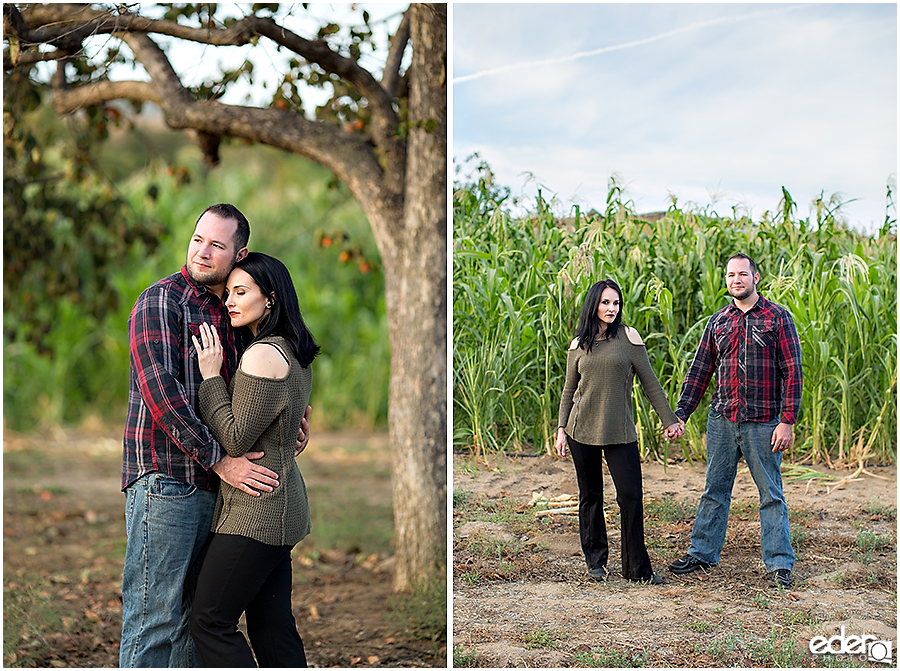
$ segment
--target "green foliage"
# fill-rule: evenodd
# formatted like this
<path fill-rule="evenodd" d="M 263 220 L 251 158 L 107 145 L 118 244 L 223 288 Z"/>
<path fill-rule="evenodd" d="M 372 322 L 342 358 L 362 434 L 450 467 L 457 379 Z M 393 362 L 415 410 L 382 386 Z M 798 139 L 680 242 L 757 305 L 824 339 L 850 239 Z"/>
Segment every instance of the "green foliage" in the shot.
<path fill-rule="evenodd" d="M 882 536 L 868 530 L 861 530 L 857 535 L 856 542 L 856 546 L 862 553 L 870 553 L 883 548 L 891 548 L 894 544 L 893 539 L 887 536 Z"/>
<path fill-rule="evenodd" d="M 390 499 L 390 471 L 388 462 L 377 463 L 371 459 L 372 448 L 364 443 L 357 444 L 349 443 L 341 448 L 345 456 L 332 453 L 332 460 L 316 460 L 307 466 L 303 454 L 298 461 L 305 478 L 309 498 L 310 512 L 314 532 L 304 541 L 302 552 L 312 554 L 335 550 L 348 555 L 376 553 L 390 555 L 393 532 L 393 512 Z M 372 492 L 375 487 L 384 489 L 384 496 L 373 497 Z M 367 510 L 366 515 L 360 515 L 359 510 Z"/>
<path fill-rule="evenodd" d="M 521 504 L 509 497 L 504 496 L 493 498 L 456 489 L 453 496 L 454 521 L 457 525 L 472 521 L 482 521 L 502 525 L 515 535 L 520 536 L 530 535 L 535 532 L 536 518 L 531 510 L 522 508 Z M 503 540 L 492 538 L 481 539 L 490 546 L 487 554 L 495 554 L 495 548 L 505 545 Z M 478 534 L 474 534 L 473 538 L 478 538 Z"/>
<path fill-rule="evenodd" d="M 542 648 L 551 649 L 557 647 L 557 640 L 561 638 L 565 638 L 565 633 L 549 629 L 537 628 L 526 633 L 523 640 L 525 644 L 526 649 L 538 649 Z"/>
<path fill-rule="evenodd" d="M 590 651 L 579 651 L 573 657 L 573 666 L 589 668 L 638 668 L 645 666 L 648 655 L 644 653 L 635 653 L 627 651 L 609 650 L 599 647 Z"/>
<path fill-rule="evenodd" d="M 259 73 L 267 70 L 261 67 L 257 73 L 250 58 L 234 69 L 224 69 L 189 88 L 196 99 L 219 99 L 235 81 L 267 90 L 268 104 L 272 107 L 341 126 L 349 133 L 368 135 L 371 118 L 366 99 L 334 72 L 328 72 L 319 65 L 301 58 L 291 58 L 281 80 L 273 88 Z M 320 27 L 315 37 L 316 41 L 336 53 L 355 61 L 374 52 L 378 46 L 368 12 L 357 9 L 359 20 L 348 20 L 342 25 L 328 23 Z M 167 11 L 161 17 L 187 26 L 217 29 L 233 25 L 245 15 L 246 10 L 231 5 L 213 3 L 209 4 L 158 5 Z M 125 62 L 121 53 L 111 50 L 105 58 L 92 61 L 80 54 L 74 59 L 84 76 L 100 77 L 114 62 Z M 271 18 L 282 25 L 288 15 L 298 10 L 296 6 L 274 3 L 257 3 L 252 5 L 250 13 Z M 310 109 L 305 107 L 302 95 L 306 86 L 322 90 L 330 96 L 327 101 Z M 402 121 L 406 119 L 407 95 L 405 89 L 398 92 L 398 107 Z M 256 46 L 258 37 L 251 43 Z"/>
<path fill-rule="evenodd" d="M 86 111 L 66 124 L 58 120 L 48 108 L 40 105 L 42 92 L 21 71 L 4 75 L 4 163 L 3 186 L 4 306 L 4 338 L 29 344 L 45 355 L 52 351 L 50 330 L 61 320 L 72 318 L 64 312 L 73 305 L 99 319 L 118 308 L 120 295 L 107 280 L 109 271 L 125 267 L 134 249 L 153 249 L 163 229 L 131 210 L 97 165 L 92 148 L 100 135 L 94 128 L 99 110 Z"/>
<path fill-rule="evenodd" d="M 477 655 L 475 649 L 469 650 L 460 645 L 461 646 L 454 646 L 453 657 L 453 668 L 476 668 L 479 666 L 477 662 Z"/>
<path fill-rule="evenodd" d="M 62 622 L 45 588 L 46 578 L 33 575 L 18 577 L 18 583 L 6 583 L 4 587 L 4 599 L 3 618 L 4 640 L 3 650 L 4 666 L 25 668 L 39 666 L 49 647 L 44 635 L 60 630 Z"/>
<path fill-rule="evenodd" d="M 696 503 L 683 500 L 678 500 L 671 498 L 654 498 L 650 499 L 645 499 L 644 504 L 645 517 L 649 520 L 657 520 L 664 523 L 675 522 L 694 517 L 696 511 Z"/>
<path fill-rule="evenodd" d="M 821 664 L 823 668 L 870 668 L 875 664 L 867 664 L 866 662 L 856 659 L 850 655 L 835 655 L 827 654 L 817 657 L 816 661 Z"/>
<path fill-rule="evenodd" d="M 123 308 L 101 321 L 75 303 L 63 300 L 55 304 L 56 320 L 43 339 L 43 350 L 24 339 L 4 340 L 4 414 L 8 427 L 18 430 L 77 421 L 87 414 L 104 414 L 104 410 L 122 410 L 127 393 L 127 378 L 129 361 L 125 323 L 119 324 L 113 319 Z"/>
<path fill-rule="evenodd" d="M 810 532 L 801 527 L 791 526 L 790 531 L 790 540 L 793 548 L 798 549 L 806 545 L 811 536 Z"/>
<path fill-rule="evenodd" d="M 435 576 L 415 585 L 410 593 L 396 593 L 391 596 L 389 605 L 394 619 L 420 640 L 430 640 L 436 649 L 447 642 L 447 594 L 446 573 L 444 569 L 436 571 Z"/>
<path fill-rule="evenodd" d="M 784 629 L 774 625 L 764 639 L 754 632 L 748 632 L 742 623 L 738 622 L 726 635 L 717 636 L 701 649 L 694 643 L 695 650 L 712 656 L 724 666 L 728 666 L 737 661 L 745 663 L 752 662 L 754 666 L 773 668 L 795 668 L 800 666 L 804 655 L 797 652 L 798 642 L 796 635 L 792 633 L 786 637 Z"/>
<path fill-rule="evenodd" d="M 874 500 L 866 502 L 862 507 L 862 511 L 866 514 L 869 515 L 874 519 L 882 518 L 891 521 L 896 520 L 896 516 L 897 508 L 896 504 L 882 503 L 881 501 Z"/>
<path fill-rule="evenodd" d="M 770 600 L 768 596 L 762 593 L 758 593 L 753 597 L 752 602 L 755 605 L 760 609 L 767 609 L 770 604 Z"/>
<path fill-rule="evenodd" d="M 367 219 L 345 186 L 337 182 L 329 172 L 310 161 L 268 148 L 232 143 L 221 146 L 222 164 L 214 171 L 204 166 L 195 148 L 165 131 L 141 128 L 152 144 L 169 144 L 172 163 L 139 156 L 114 168 L 120 180 L 109 188 L 121 215 L 98 216 L 105 204 L 101 197 L 84 201 L 85 212 L 95 213 L 84 225 L 85 239 L 83 254 L 109 254 L 113 257 L 99 268 L 69 273 L 76 278 L 94 278 L 104 294 L 119 298 L 101 309 L 87 300 L 83 291 L 60 300 L 39 293 L 38 312 L 47 316 L 39 330 L 35 317 L 15 312 L 22 295 L 5 296 L 4 361 L 4 401 L 7 426 L 15 429 L 77 421 L 92 414 L 117 422 L 124 416 L 128 379 L 127 319 L 140 292 L 157 280 L 179 270 L 185 260 L 188 241 L 197 217 L 209 204 L 235 202 L 251 221 L 251 248 L 278 256 L 291 270 L 304 318 L 323 350 L 316 362 L 312 399 L 314 426 L 321 428 L 351 426 L 365 429 L 386 425 L 389 354 L 384 288 L 379 256 Z M 145 240 L 112 241 L 126 221 L 138 221 L 155 235 Z M 116 133 L 103 148 L 104 156 L 134 152 L 131 134 Z M 53 266 L 67 267 L 76 260 L 55 255 L 32 260 L 33 272 L 53 273 Z M 36 218 L 54 216 L 33 203 L 29 215 Z M 27 335 L 42 330 L 39 343 Z M 7 217 L 3 232 L 6 238 L 12 220 Z M 325 247 L 325 238 L 341 241 Z M 14 284 L 6 282 L 4 292 L 12 291 Z M 5 255 L 14 248 L 6 243 Z M 98 246 L 109 243 L 106 253 Z"/>
<path fill-rule="evenodd" d="M 466 551 L 483 558 L 496 557 L 502 565 L 505 558 L 515 555 L 525 548 L 525 542 L 514 539 L 496 538 L 492 537 L 486 532 L 482 530 L 477 530 L 468 537 L 464 543 Z"/>
<path fill-rule="evenodd" d="M 576 207 L 570 218 L 556 217 L 540 192 L 530 213 L 514 218 L 508 211 L 509 190 L 495 185 L 489 167 L 483 163 L 455 185 L 453 274 L 454 296 L 454 443 L 476 452 L 530 446 L 536 451 L 549 451 L 555 439 L 559 398 L 564 382 L 566 354 L 587 289 L 600 278 L 615 278 L 624 292 L 624 321 L 641 332 L 657 376 L 673 407 L 708 317 L 726 304 L 723 261 L 734 252 L 743 251 L 754 257 L 762 273 L 760 292 L 791 311 L 800 334 L 804 374 L 803 404 L 789 460 L 827 462 L 894 461 L 896 426 L 896 221 L 890 218 L 875 236 L 850 232 L 838 219 L 838 206 L 821 198 L 816 221 L 794 219 L 794 205 L 786 189 L 779 215 L 757 221 L 677 208 L 676 200 L 661 219 L 649 222 L 635 215 L 615 179 L 611 180 L 605 213 L 583 213 Z M 670 449 L 679 449 L 684 459 L 704 459 L 703 432 L 708 399 L 695 412 L 682 441 L 671 446 L 660 436 L 660 421 L 642 392 L 634 392 L 635 418 L 642 455 L 668 459 Z"/>
<path fill-rule="evenodd" d="M 454 509 L 461 507 L 466 505 L 473 493 L 456 487 L 453 492 L 453 505 Z"/>
<path fill-rule="evenodd" d="M 779 613 L 779 619 L 785 626 L 792 627 L 811 625 L 820 623 L 823 620 L 812 612 L 796 610 L 784 610 Z"/>

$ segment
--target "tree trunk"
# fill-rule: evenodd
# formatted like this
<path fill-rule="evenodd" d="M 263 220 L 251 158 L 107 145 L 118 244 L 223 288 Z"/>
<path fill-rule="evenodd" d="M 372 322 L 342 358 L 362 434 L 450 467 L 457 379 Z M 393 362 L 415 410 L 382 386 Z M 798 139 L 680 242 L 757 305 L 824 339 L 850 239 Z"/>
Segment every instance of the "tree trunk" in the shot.
<path fill-rule="evenodd" d="M 279 27 L 271 18 L 250 15 L 223 31 L 192 27 L 86 5 L 30 4 L 22 17 L 11 3 L 4 6 L 5 29 L 17 31 L 21 42 L 29 46 L 47 42 L 55 48 L 49 56 L 60 61 L 54 80 L 53 106 L 60 115 L 122 97 L 158 103 L 170 128 L 192 131 L 195 139 L 205 139 L 206 158 L 214 164 L 219 135 L 242 138 L 306 156 L 324 165 L 348 185 L 370 220 L 383 262 L 392 359 L 389 402 L 396 564 L 394 589 L 406 590 L 435 575 L 446 560 L 447 507 L 447 108 L 446 104 L 447 4 L 412 4 L 400 26 L 382 84 L 353 60 L 341 56 L 319 40 L 307 40 Z M 372 121 L 372 136 L 351 135 L 333 124 L 313 121 L 288 110 L 227 105 L 216 99 L 199 101 L 184 87 L 164 50 L 150 37 L 152 32 L 207 44 L 246 45 L 253 36 L 263 36 L 342 77 L 365 96 Z M 95 34 L 117 35 L 149 74 L 151 81 L 101 81 L 70 87 L 65 76 L 65 57 L 80 50 L 82 38 Z M 394 97 L 399 77 L 399 67 L 407 42 L 407 27 L 413 62 L 407 71 L 409 91 L 407 138 Z M 32 65 L 44 56 L 29 50 Z"/>
<path fill-rule="evenodd" d="M 412 5 L 411 25 L 413 48 L 410 88 L 410 131 L 403 213 L 404 235 L 393 241 L 394 254 L 382 259 L 386 267 L 386 297 L 391 339 L 391 370 L 389 420 L 392 449 L 392 472 L 396 554 L 394 590 L 408 590 L 424 579 L 435 576 L 437 566 L 446 564 L 447 502 L 447 255 L 446 88 L 442 71 L 446 56 L 446 6 Z"/>

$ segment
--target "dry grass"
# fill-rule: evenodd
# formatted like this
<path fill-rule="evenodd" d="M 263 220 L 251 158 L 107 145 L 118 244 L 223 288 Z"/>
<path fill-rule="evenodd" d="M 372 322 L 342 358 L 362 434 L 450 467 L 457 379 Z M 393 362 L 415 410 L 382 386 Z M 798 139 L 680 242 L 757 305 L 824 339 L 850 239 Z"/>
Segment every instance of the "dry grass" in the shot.
<path fill-rule="evenodd" d="M 664 568 L 689 545 L 692 517 L 685 519 L 677 505 L 646 499 L 645 525 L 648 549 L 656 572 L 665 576 L 666 584 L 658 587 L 639 586 L 618 576 L 619 531 L 615 504 L 611 503 L 607 522 L 610 539 L 610 581 L 598 585 L 588 577 L 577 543 L 578 517 L 536 518 L 521 492 L 505 484 L 495 493 L 456 492 L 454 511 L 454 600 L 460 610 L 455 615 L 455 658 L 461 666 L 536 666 L 761 667 L 840 665 L 848 660 L 812 656 L 806 646 L 812 636 L 830 632 L 836 622 L 886 623 L 895 629 L 897 580 L 895 506 L 850 505 L 834 496 L 827 514 L 812 506 L 795 502 L 790 509 L 797 557 L 794 588 L 786 591 L 769 585 L 759 558 L 759 522 L 753 504 L 735 500 L 721 563 L 713 569 L 675 577 Z M 550 646 L 528 647 L 525 637 L 553 627 L 566 630 L 566 638 L 554 638 Z M 867 529 L 855 529 L 862 519 Z M 483 477 L 498 477 L 489 471 Z"/>

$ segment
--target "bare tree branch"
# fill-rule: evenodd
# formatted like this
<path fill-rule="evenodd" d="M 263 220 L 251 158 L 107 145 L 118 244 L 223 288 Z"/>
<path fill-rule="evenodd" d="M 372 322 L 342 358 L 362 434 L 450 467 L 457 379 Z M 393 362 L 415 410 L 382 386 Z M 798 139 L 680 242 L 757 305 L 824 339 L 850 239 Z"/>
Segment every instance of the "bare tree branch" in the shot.
<path fill-rule="evenodd" d="M 186 105 L 193 101 L 191 94 L 186 90 L 164 51 L 147 35 L 142 33 L 124 33 L 118 36 L 129 46 L 136 58 L 146 70 L 158 92 L 161 100 L 172 105 L 176 102 Z"/>
<path fill-rule="evenodd" d="M 204 157 L 204 162 L 208 167 L 213 168 L 217 166 L 220 162 L 219 153 L 219 148 L 221 140 L 220 135 L 189 129 L 185 133 L 200 149 Z"/>
<path fill-rule="evenodd" d="M 265 144 L 308 157 L 328 167 L 351 188 L 364 207 L 382 207 L 389 202 L 402 202 L 406 177 L 406 143 L 397 136 L 399 118 L 393 106 L 394 95 L 355 61 L 336 52 L 322 40 L 308 40 L 284 28 L 268 17 L 247 16 L 227 29 L 188 28 L 171 21 L 149 19 L 127 11 L 114 12 L 95 9 L 85 4 L 30 5 L 20 16 L 17 10 L 4 8 L 5 23 L 26 42 L 57 44 L 56 60 L 81 51 L 83 38 L 107 32 L 127 44 L 152 81 L 101 82 L 69 88 L 62 59 L 53 78 L 53 104 L 58 113 L 70 113 L 85 106 L 98 105 L 120 98 L 156 103 L 162 108 L 166 122 L 172 129 L 189 130 L 210 165 L 217 161 L 218 137 L 231 136 Z M 226 105 L 213 101 L 196 101 L 181 81 L 163 49 L 149 36 L 150 32 L 212 45 L 242 45 L 257 36 L 266 37 L 345 80 L 366 98 L 376 150 L 364 138 L 348 134 L 336 126 L 309 121 L 301 115 L 286 111 Z M 406 12 L 392 44 L 388 80 L 395 89 L 399 80 L 397 71 L 409 36 L 409 16 Z M 384 223 L 393 229 L 401 224 L 395 221 Z"/>
<path fill-rule="evenodd" d="M 404 14 L 397 31 L 392 39 L 382 78 L 382 88 L 394 98 L 398 97 L 397 85 L 400 79 L 400 68 L 402 60 L 410 35 L 409 9 Z"/>
<path fill-rule="evenodd" d="M 47 4 L 31 6 L 24 16 L 28 26 L 41 25 L 20 36 L 24 43 L 33 44 L 48 43 L 52 44 L 80 42 L 89 35 L 108 34 L 125 31 L 134 32 L 154 33 L 215 46 L 241 46 L 249 43 L 254 34 L 248 16 L 227 28 L 196 28 L 165 20 L 152 19 L 129 12 L 113 13 L 109 11 L 92 9 L 89 5 L 73 4 Z"/>
<path fill-rule="evenodd" d="M 55 44 L 65 51 L 77 52 L 81 47 L 81 40 L 91 35 L 110 33 L 126 42 L 147 70 L 158 92 L 157 100 L 166 101 L 173 97 L 187 99 L 190 95 L 183 86 L 161 48 L 148 37 L 149 32 L 216 46 L 248 44 L 254 36 L 266 37 L 345 80 L 365 97 L 371 117 L 371 132 L 392 183 L 388 188 L 395 191 L 402 188 L 405 172 L 405 145 L 397 135 L 399 119 L 393 105 L 394 92 L 384 88 L 372 75 L 355 61 L 336 52 L 324 40 L 308 40 L 280 26 L 270 17 L 247 16 L 227 29 L 190 28 L 171 21 L 150 19 L 128 12 L 115 13 L 96 10 L 87 5 L 58 4 L 54 5 L 32 5 L 22 16 L 26 25 L 35 27 L 24 29 L 20 20 L 15 29 L 25 34 L 20 36 L 23 46 L 41 43 Z M 69 94 L 61 94 L 65 84 L 57 77 L 60 111 L 73 109 L 89 100 L 104 99 L 104 94 L 97 91 L 74 98 Z M 409 35 L 408 17 L 404 16 L 393 50 L 398 52 L 394 59 L 400 59 Z M 392 88 L 396 87 L 396 79 L 393 74 L 389 80 Z M 173 118 L 169 118 L 169 124 L 180 124 Z"/>
<path fill-rule="evenodd" d="M 280 26 L 271 18 L 252 15 L 243 18 L 228 28 L 220 29 L 191 28 L 171 21 L 151 19 L 127 12 L 118 14 L 90 9 L 88 5 L 55 4 L 51 5 L 34 5 L 24 14 L 25 23 L 29 25 L 41 24 L 39 28 L 28 29 L 20 20 L 15 28 L 24 47 L 43 43 L 64 44 L 70 49 L 73 42 L 80 46 L 82 40 L 90 35 L 121 33 L 155 33 L 214 46 L 242 46 L 248 44 L 255 35 L 264 36 L 346 80 L 354 86 L 365 96 L 374 112 L 383 119 L 382 125 L 390 130 L 386 137 L 392 136 L 398 122 L 392 106 L 393 96 L 366 70 L 351 59 L 342 56 L 333 50 L 322 40 L 308 40 Z M 403 24 L 408 40 L 408 20 L 404 18 L 399 32 L 403 32 Z"/>
<path fill-rule="evenodd" d="M 4 53 L 4 58 L 3 65 L 4 71 L 8 71 L 16 67 L 28 67 L 36 64 L 40 62 L 47 62 L 67 58 L 70 54 L 61 50 L 57 50 L 50 52 L 38 52 L 30 51 L 19 55 L 14 64 Z"/>
<path fill-rule="evenodd" d="M 3 9 L 4 31 L 5 36 L 15 35 L 19 35 L 28 29 L 18 9 L 11 3 L 3 3 Z"/>
<path fill-rule="evenodd" d="M 202 101 L 183 106 L 163 102 L 167 123 L 174 128 L 192 128 L 199 131 L 247 139 L 306 156 L 328 167 L 357 194 L 364 196 L 368 200 L 381 195 L 377 188 L 383 181 L 383 172 L 375 159 L 370 147 L 362 138 L 344 132 L 337 127 L 307 120 L 301 115 L 288 111 L 227 105 L 214 101 Z"/>
<path fill-rule="evenodd" d="M 162 109 L 166 123 L 174 129 L 194 131 L 211 136 L 231 136 L 265 144 L 308 157 L 326 166 L 348 185 L 361 202 L 371 202 L 389 197 L 390 187 L 385 183 L 384 174 L 370 146 L 360 137 L 351 135 L 334 126 L 308 120 L 294 112 L 223 104 L 215 101 L 196 101 L 184 87 L 165 53 L 148 35 L 141 33 L 125 33 L 118 36 L 131 48 L 136 60 L 142 64 L 151 78 L 151 82 L 104 82 L 67 89 L 54 78 L 54 108 L 59 113 L 70 113 L 86 105 L 97 105 L 118 98 L 127 98 L 158 103 Z M 206 160 L 212 161 L 214 154 L 205 150 L 211 143 L 201 144 Z"/>
<path fill-rule="evenodd" d="M 334 51 L 322 40 L 307 40 L 286 29 L 267 17 L 254 17 L 248 17 L 255 33 L 268 38 L 310 61 L 319 65 L 328 72 L 336 74 L 357 88 L 365 97 L 372 115 L 372 128 L 376 143 L 389 158 L 398 152 L 397 141 L 394 136 L 399 123 L 399 119 L 393 107 L 393 96 L 366 70 L 353 60 L 345 57 Z"/>
<path fill-rule="evenodd" d="M 141 102 L 151 102 L 159 104 L 160 100 L 157 90 L 152 83 L 140 81 L 104 81 L 93 84 L 69 89 L 55 89 L 53 96 L 53 108 L 59 114 L 69 114 L 87 106 L 101 105 L 112 100 L 121 99 L 129 99 Z"/>

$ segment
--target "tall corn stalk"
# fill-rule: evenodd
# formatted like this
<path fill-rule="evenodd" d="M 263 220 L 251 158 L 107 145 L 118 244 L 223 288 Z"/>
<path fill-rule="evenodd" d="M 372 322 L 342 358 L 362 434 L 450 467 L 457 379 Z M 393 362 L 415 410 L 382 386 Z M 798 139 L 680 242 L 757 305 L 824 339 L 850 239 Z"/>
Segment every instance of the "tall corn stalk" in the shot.
<path fill-rule="evenodd" d="M 739 250 L 755 258 L 762 276 L 760 292 L 791 311 L 800 334 L 804 373 L 804 396 L 791 460 L 841 464 L 861 457 L 886 462 L 895 459 L 896 411 L 896 239 L 893 219 L 875 236 L 862 236 L 840 226 L 834 202 L 818 209 L 816 221 L 795 219 L 796 204 L 785 189 L 776 217 L 755 222 L 746 217 L 730 218 L 705 210 L 683 211 L 674 200 L 664 217 L 653 222 L 636 217 L 616 180 L 611 180 L 605 212 L 584 214 L 576 207 L 571 217 L 556 217 L 540 193 L 530 214 L 514 219 L 503 205 L 509 193 L 495 187 L 485 166 L 480 178 L 456 189 L 454 215 L 454 437 L 456 445 L 480 451 L 529 446 L 536 451 L 550 450 L 556 434 L 558 402 L 564 381 L 566 354 L 587 289 L 598 280 L 611 276 L 624 289 L 623 320 L 641 333 L 655 371 L 673 408 L 677 402 L 681 384 L 709 316 L 729 301 L 724 285 L 724 261 Z M 668 459 L 670 447 L 660 434 L 661 423 L 642 392 L 635 390 L 634 399 L 641 451 L 646 457 Z M 680 446 L 681 458 L 702 460 L 708 395 L 692 418 Z"/>

